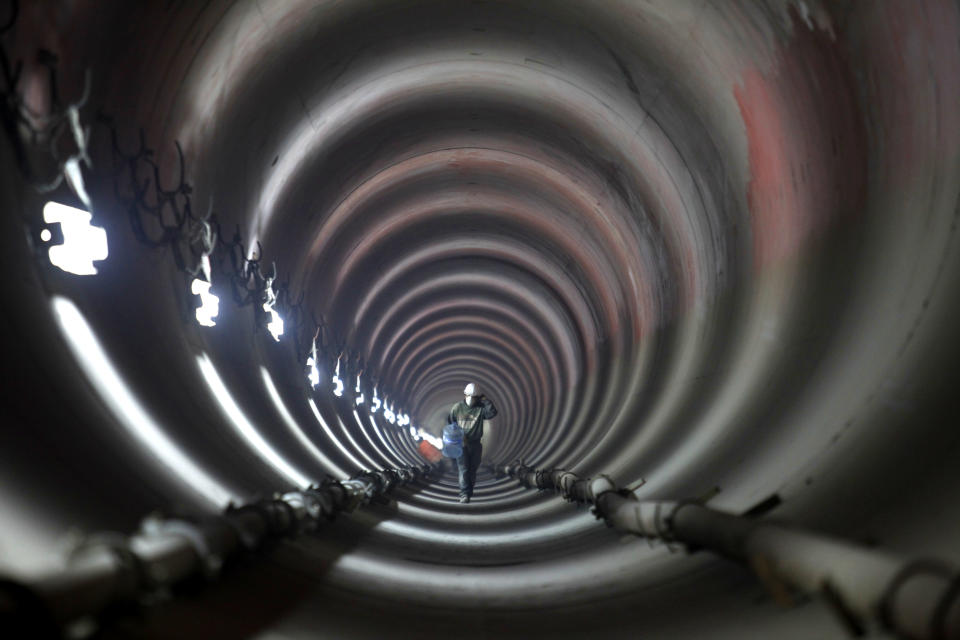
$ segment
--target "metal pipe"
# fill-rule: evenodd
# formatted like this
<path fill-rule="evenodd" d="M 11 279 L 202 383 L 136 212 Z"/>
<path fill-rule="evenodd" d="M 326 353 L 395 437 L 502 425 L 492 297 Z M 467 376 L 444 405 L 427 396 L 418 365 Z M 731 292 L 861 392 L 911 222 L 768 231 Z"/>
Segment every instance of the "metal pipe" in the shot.
<path fill-rule="evenodd" d="M 905 558 L 892 553 L 875 550 L 771 520 L 757 520 L 711 509 L 694 500 L 676 501 L 639 501 L 632 492 L 618 487 L 607 475 L 584 479 L 564 469 L 539 470 L 515 463 L 495 466 L 495 474 L 517 479 L 523 487 L 557 491 L 565 500 L 594 505 L 594 513 L 616 530 L 663 541 L 684 543 L 691 550 L 707 549 L 750 567 L 778 601 L 789 603 L 793 594 L 822 595 L 853 630 L 862 631 L 868 622 L 875 622 L 903 637 L 922 639 L 960 638 L 960 573 L 957 568 L 938 560 Z"/>
<path fill-rule="evenodd" d="M 0 628 L 13 632 L 14 637 L 57 636 L 62 627 L 85 616 L 95 616 L 114 604 L 141 602 L 151 594 L 194 577 L 215 578 L 226 561 L 245 552 L 261 548 L 267 541 L 316 530 L 325 521 L 333 520 L 337 514 L 351 511 L 397 488 L 430 477 L 433 467 L 425 465 L 365 472 L 345 481 L 327 480 L 304 490 L 293 491 L 240 506 L 229 505 L 221 515 L 192 519 L 147 517 L 138 532 L 129 536 L 113 533 L 92 534 L 71 553 L 65 569 L 19 583 L 11 580 L 0 580 Z"/>

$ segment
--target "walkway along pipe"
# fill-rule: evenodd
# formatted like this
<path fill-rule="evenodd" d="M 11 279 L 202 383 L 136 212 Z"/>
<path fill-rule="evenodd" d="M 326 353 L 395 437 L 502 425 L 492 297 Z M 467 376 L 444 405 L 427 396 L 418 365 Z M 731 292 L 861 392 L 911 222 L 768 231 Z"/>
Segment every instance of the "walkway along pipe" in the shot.
<path fill-rule="evenodd" d="M 569 501 L 593 504 L 595 514 L 616 530 L 663 541 L 683 543 L 691 551 L 707 549 L 750 567 L 778 601 L 788 603 L 792 592 L 823 596 L 853 633 L 860 636 L 868 623 L 877 623 L 902 637 L 921 639 L 960 639 L 960 573 L 957 568 L 938 560 L 905 558 L 811 532 L 784 523 L 721 512 L 704 506 L 699 500 L 669 501 L 639 501 L 631 491 L 620 488 L 606 475 L 585 479 L 563 469 L 539 470 L 515 463 L 495 466 L 496 475 L 514 478 L 527 488 L 552 489 Z"/>

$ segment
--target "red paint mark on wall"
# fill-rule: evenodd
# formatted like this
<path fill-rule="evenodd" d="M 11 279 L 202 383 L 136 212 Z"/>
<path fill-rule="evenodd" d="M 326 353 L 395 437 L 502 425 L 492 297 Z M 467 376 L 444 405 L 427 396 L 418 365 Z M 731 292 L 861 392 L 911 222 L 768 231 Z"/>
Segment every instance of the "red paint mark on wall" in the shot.
<path fill-rule="evenodd" d="M 775 52 L 772 67 L 764 72 L 749 68 L 743 75 L 743 82 L 733 89 L 746 129 L 751 177 L 747 188 L 747 199 L 751 216 L 755 270 L 796 253 L 810 240 L 844 219 L 857 215 L 864 205 L 867 161 L 866 138 L 854 80 L 840 43 L 826 30 L 809 26 L 792 10 L 793 36 Z"/>

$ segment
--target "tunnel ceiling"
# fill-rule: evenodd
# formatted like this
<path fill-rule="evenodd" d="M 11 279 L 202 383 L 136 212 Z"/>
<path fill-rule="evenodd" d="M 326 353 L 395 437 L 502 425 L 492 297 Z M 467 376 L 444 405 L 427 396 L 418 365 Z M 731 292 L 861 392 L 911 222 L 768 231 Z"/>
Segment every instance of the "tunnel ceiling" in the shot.
<path fill-rule="evenodd" d="M 309 388 L 302 345 L 314 327 L 293 328 L 276 343 L 220 284 L 221 314 L 214 329 L 195 326 L 185 305 L 183 277 L 167 251 L 140 244 L 116 196 L 108 129 L 94 124 L 88 185 L 112 251 L 95 278 L 65 278 L 39 266 L 8 290 L 21 303 L 8 320 L 22 374 L 9 403 L 14 424 L 35 424 L 37 438 L 10 438 L 4 507 L 17 517 L 0 543 L 30 551 L 11 565 L 28 571 L 68 526 L 123 527 L 154 506 L 210 508 L 218 496 L 241 500 L 307 478 L 424 462 L 414 437 L 367 411 L 373 387 L 434 436 L 467 381 L 476 381 L 501 411 L 487 427 L 484 460 L 608 474 L 644 498 L 678 499 L 712 495 L 711 506 L 739 513 L 777 493 L 783 517 L 849 537 L 959 558 L 947 539 L 957 532 L 955 400 L 958 154 L 960 138 L 960 15 L 952 2 L 458 1 L 220 1 L 204 3 L 40 3 L 23 7 L 10 47 L 26 59 L 25 94 L 42 102 L 42 78 L 30 52 L 39 45 L 58 54 L 64 91 L 77 90 L 87 68 L 94 87 L 83 117 L 110 114 L 121 148 L 133 150 L 141 127 L 165 181 L 175 181 L 180 143 L 195 210 L 211 202 L 226 245 L 237 231 L 247 257 L 269 264 L 322 322 L 319 387 Z M 496 612 L 505 628 L 604 612 L 612 635 L 628 611 L 642 611 L 649 629 L 689 635 L 747 625 L 839 631 L 827 614 L 809 607 L 776 616 L 749 578 L 721 561 L 620 540 L 586 512 L 483 473 L 473 503 L 459 506 L 452 477 L 398 500 L 390 517 L 358 516 L 342 526 L 363 540 L 347 551 L 316 540 L 301 542 L 286 562 L 317 591 L 352 606 L 371 598 L 392 606 Z M 187 476 L 135 428 L 124 395 L 99 383 L 76 338 L 79 325 L 98 341 L 126 391 L 199 475 Z M 11 175 L 4 177 L 7 208 L 38 209 L 45 200 Z M 294 636 L 315 624 L 317 595 L 274 625 Z M 11 216 L 5 260 L 33 261 Z M 340 354 L 345 396 L 333 396 L 331 380 Z M 359 372 L 368 403 L 357 407 L 353 388 Z M 28 405 L 43 387 L 61 401 Z M 686 607 L 699 606 L 700 622 L 675 618 Z M 65 491 L 58 483 L 93 468 Z"/>

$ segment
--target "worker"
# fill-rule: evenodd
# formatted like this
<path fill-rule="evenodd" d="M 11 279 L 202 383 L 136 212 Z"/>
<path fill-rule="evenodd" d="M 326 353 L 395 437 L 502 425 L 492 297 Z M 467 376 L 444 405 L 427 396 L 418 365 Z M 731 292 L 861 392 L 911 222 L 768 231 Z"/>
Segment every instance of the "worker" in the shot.
<path fill-rule="evenodd" d="M 459 499 L 460 503 L 467 503 L 471 500 L 476 473 L 480 463 L 482 454 L 482 441 L 484 421 L 494 418 L 497 414 L 497 410 L 491 401 L 482 394 L 477 383 L 468 383 L 464 390 L 465 399 L 455 404 L 450 411 L 447 422 L 459 425 L 463 431 L 462 454 L 457 458 L 460 492 Z"/>

